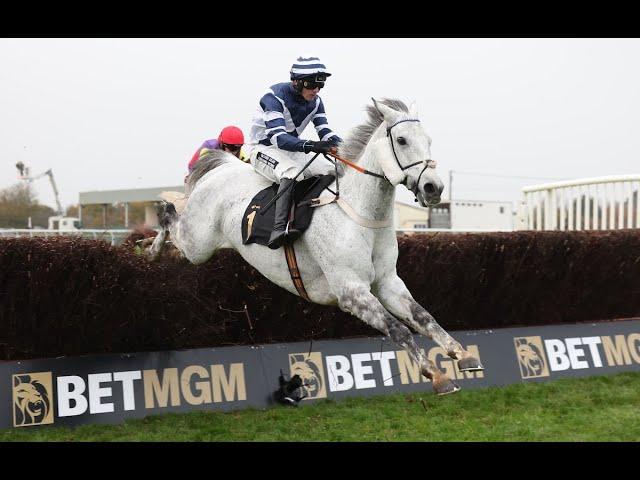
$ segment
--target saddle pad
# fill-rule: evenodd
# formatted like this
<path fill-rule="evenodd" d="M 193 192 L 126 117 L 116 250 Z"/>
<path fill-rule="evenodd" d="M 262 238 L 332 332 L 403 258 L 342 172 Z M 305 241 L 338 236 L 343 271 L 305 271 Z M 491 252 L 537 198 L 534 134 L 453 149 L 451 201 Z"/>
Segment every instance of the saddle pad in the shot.
<path fill-rule="evenodd" d="M 269 187 L 265 188 L 256 195 L 246 208 L 241 225 L 243 242 L 245 244 L 256 243 L 267 246 L 271 234 L 275 216 L 275 203 L 270 206 L 268 211 L 263 215 L 259 214 L 267 203 L 276 195 L 279 186 L 276 182 Z M 308 228 L 315 208 L 311 207 L 309 200 L 318 197 L 322 191 L 336 179 L 333 175 L 323 175 L 308 178 L 296 183 L 293 187 L 294 191 L 293 195 L 295 200 L 294 219 L 291 226 L 302 232 Z"/>

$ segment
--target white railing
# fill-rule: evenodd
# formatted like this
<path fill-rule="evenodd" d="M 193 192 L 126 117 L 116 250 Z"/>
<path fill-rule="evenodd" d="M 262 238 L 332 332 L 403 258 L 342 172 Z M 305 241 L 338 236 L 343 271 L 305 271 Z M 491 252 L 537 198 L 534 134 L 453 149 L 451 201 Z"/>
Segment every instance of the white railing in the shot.
<path fill-rule="evenodd" d="M 638 193 L 640 189 L 640 175 L 618 175 L 559 182 L 523 187 L 523 197 L 518 214 L 518 230 L 604 230 L 630 228 L 640 228 L 640 210 L 638 206 Z"/>
<path fill-rule="evenodd" d="M 132 233 L 132 230 L 124 229 L 101 230 L 97 229 L 87 229 L 64 231 L 41 229 L 0 229 L 0 238 L 14 237 L 42 237 L 65 236 L 80 236 L 84 238 L 109 241 L 111 245 L 119 245 L 126 237 Z"/>
<path fill-rule="evenodd" d="M 476 233 L 503 232 L 509 232 L 513 231 L 512 229 L 490 228 L 397 228 L 395 233 L 420 233 L 439 232 L 462 233 L 468 232 L 469 233 Z"/>

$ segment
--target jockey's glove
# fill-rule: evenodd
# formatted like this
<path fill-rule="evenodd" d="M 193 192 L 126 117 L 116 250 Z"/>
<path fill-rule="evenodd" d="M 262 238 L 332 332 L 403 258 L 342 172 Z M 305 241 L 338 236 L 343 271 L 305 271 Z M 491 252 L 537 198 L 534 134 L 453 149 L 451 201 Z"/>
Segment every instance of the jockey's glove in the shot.
<path fill-rule="evenodd" d="M 313 152 L 316 153 L 329 153 L 335 145 L 331 142 L 323 141 L 307 141 L 304 145 L 304 152 L 307 153 Z"/>

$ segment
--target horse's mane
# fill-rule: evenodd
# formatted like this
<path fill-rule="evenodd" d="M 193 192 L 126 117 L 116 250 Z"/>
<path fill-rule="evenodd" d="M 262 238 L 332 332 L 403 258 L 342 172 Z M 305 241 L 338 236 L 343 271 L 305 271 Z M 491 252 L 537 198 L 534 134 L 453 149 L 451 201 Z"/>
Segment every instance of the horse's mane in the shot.
<path fill-rule="evenodd" d="M 195 164 L 193 169 L 188 175 L 186 179 L 186 185 L 185 192 L 187 195 L 192 191 L 198 181 L 207 173 L 223 164 L 231 162 L 240 162 L 237 158 L 231 154 L 222 150 L 214 149 L 216 150 L 209 150 L 204 157 L 199 159 Z"/>
<path fill-rule="evenodd" d="M 380 125 L 383 121 L 383 117 L 374 105 L 367 105 L 366 110 L 369 118 L 363 124 L 356 127 L 351 130 L 343 142 L 340 144 L 339 149 L 341 156 L 355 161 L 359 158 L 374 132 Z M 384 98 L 378 102 L 395 110 L 408 113 L 408 107 L 401 100 Z"/>

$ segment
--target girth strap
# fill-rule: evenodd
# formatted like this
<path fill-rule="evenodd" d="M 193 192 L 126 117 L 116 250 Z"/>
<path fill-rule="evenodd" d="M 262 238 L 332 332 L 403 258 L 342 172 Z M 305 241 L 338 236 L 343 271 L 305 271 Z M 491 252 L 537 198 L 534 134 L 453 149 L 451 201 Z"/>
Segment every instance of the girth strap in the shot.
<path fill-rule="evenodd" d="M 359 215 L 349 204 L 339 197 L 336 202 L 345 213 L 353 220 L 358 224 L 364 227 L 368 228 L 377 229 L 384 228 L 388 227 L 392 225 L 392 217 L 385 220 L 374 220 L 368 219 Z"/>
<path fill-rule="evenodd" d="M 310 302 L 310 300 L 306 291 L 298 268 L 297 261 L 294 248 L 292 243 L 286 240 L 283 246 L 287 263 L 292 281 L 299 295 L 306 300 Z"/>

